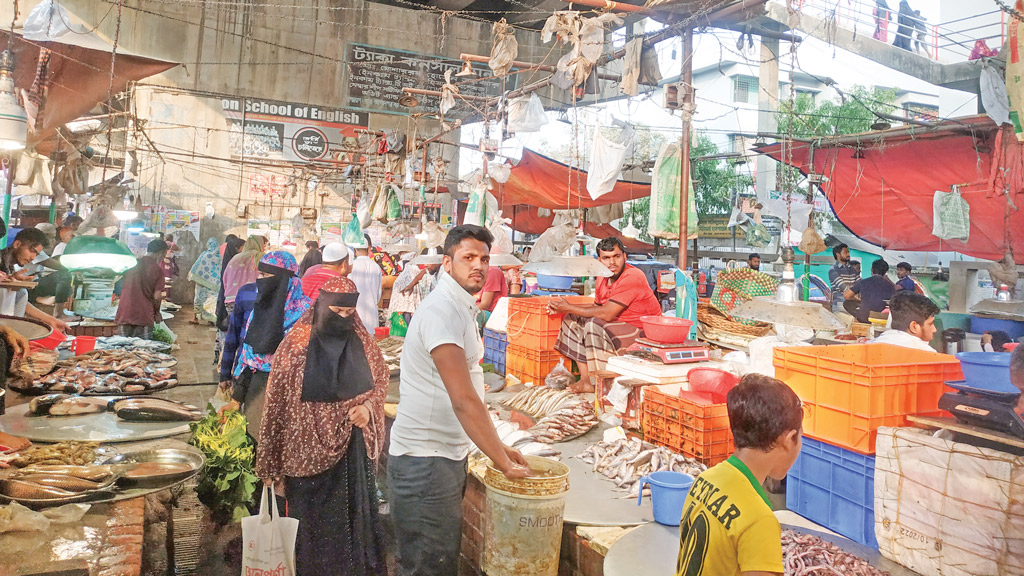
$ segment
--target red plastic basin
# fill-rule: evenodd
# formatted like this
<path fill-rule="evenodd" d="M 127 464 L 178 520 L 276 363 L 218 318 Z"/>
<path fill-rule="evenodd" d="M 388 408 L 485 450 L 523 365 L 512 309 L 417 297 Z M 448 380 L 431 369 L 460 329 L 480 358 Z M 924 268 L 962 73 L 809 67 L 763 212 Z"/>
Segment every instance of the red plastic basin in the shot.
<path fill-rule="evenodd" d="M 53 330 L 50 335 L 46 336 L 46 337 L 31 341 L 31 345 L 50 350 L 55 350 L 59 345 L 65 341 L 67 335 L 57 330 Z"/>
<path fill-rule="evenodd" d="M 643 326 L 645 338 L 664 343 L 684 343 L 688 338 L 693 322 L 687 319 L 662 316 L 644 316 L 640 318 Z"/>
<path fill-rule="evenodd" d="M 720 402 L 724 402 L 727 394 L 739 381 L 738 377 L 728 372 L 714 368 L 693 368 L 688 372 L 687 377 L 689 384 L 690 391 L 697 392 L 709 393 Z"/>

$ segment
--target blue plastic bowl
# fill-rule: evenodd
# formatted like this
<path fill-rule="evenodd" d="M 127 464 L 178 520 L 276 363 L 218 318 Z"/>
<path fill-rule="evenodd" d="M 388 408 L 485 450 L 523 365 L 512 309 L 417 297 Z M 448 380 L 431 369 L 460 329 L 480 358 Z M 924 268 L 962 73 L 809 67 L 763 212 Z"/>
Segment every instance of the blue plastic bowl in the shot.
<path fill-rule="evenodd" d="M 955 354 L 961 364 L 962 372 L 967 383 L 976 388 L 995 390 L 1005 390 L 1013 388 L 1010 378 L 1009 366 L 1011 354 L 1003 352 L 963 352 Z"/>
<path fill-rule="evenodd" d="M 558 291 L 564 291 L 570 289 L 576 277 L 567 276 L 537 274 L 537 282 L 539 287 L 543 289 Z"/>

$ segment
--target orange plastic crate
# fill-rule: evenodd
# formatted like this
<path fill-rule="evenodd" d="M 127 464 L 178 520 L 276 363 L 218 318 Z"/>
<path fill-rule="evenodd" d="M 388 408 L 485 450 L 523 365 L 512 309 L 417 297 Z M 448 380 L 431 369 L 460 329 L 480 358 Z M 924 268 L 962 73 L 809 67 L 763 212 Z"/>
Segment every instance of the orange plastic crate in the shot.
<path fill-rule="evenodd" d="M 571 370 L 571 362 L 557 352 L 536 350 L 509 343 L 506 349 L 505 367 L 506 375 L 513 375 L 524 383 L 529 382 L 540 385 L 544 385 L 544 379 L 560 362 L 564 360 L 566 368 Z"/>
<path fill-rule="evenodd" d="M 678 397 L 661 392 L 648 386 L 645 390 L 643 405 L 643 425 L 644 437 L 649 442 L 667 447 L 710 466 L 725 460 L 734 450 L 726 404 L 714 402 L 708 394 L 682 392 Z"/>
<path fill-rule="evenodd" d="M 935 415 L 943 413 L 937 407 L 939 397 L 950 390 L 944 382 L 962 379 L 959 361 L 953 356 L 922 351 L 885 344 L 774 348 L 774 358 L 777 378 L 784 380 L 804 402 L 804 432 L 811 437 L 865 454 L 874 455 L 877 428 L 884 426 L 908 426 L 907 415 Z"/>
<path fill-rule="evenodd" d="M 551 315 L 547 314 L 547 306 L 552 297 L 537 296 L 535 297 L 513 298 L 509 299 L 507 330 L 509 344 L 545 351 L 553 351 L 555 346 L 564 316 L 563 314 Z M 570 303 L 579 305 L 593 303 L 593 299 L 589 297 L 566 297 Z"/>

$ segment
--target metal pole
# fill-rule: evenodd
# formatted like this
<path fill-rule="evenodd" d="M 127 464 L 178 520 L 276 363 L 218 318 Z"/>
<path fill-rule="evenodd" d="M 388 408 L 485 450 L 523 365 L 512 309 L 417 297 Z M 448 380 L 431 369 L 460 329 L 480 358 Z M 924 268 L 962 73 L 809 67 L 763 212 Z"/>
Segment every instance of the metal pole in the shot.
<path fill-rule="evenodd" d="M 13 155 L 6 163 L 5 180 L 6 180 L 4 197 L 3 198 L 2 215 L 3 223 L 7 231 L 0 240 L 0 248 L 6 248 L 8 245 L 8 235 L 11 225 L 10 219 L 11 213 L 11 207 L 14 169 L 13 168 Z"/>
<path fill-rule="evenodd" d="M 681 162 L 680 175 L 680 206 L 677 266 L 682 272 L 687 270 L 687 241 L 689 197 L 688 193 L 690 174 L 690 135 L 692 110 L 688 105 L 693 102 L 692 69 L 693 28 L 687 28 L 683 35 L 682 64 L 682 80 L 684 91 L 684 104 L 682 112 L 682 129 L 680 158 Z"/>

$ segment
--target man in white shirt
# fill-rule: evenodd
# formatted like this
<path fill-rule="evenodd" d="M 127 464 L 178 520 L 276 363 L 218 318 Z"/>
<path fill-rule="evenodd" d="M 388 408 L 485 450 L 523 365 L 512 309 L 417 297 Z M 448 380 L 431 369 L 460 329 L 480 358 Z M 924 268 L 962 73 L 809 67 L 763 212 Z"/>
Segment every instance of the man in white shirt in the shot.
<path fill-rule="evenodd" d="M 480 363 L 484 349 L 477 330 L 475 294 L 482 289 L 489 266 L 489 252 L 493 237 L 488 230 L 471 224 L 453 228 L 446 238 L 443 265 L 444 269 L 434 290 L 423 301 L 409 325 L 401 360 L 400 406 L 391 433 L 388 466 L 391 513 L 396 532 L 399 576 L 456 576 L 461 539 L 462 499 L 466 481 L 468 452 L 473 443 L 507 476 L 517 478 L 530 474 L 524 458 L 518 451 L 502 444 L 484 404 L 484 378 Z"/>
<path fill-rule="evenodd" d="M 352 269 L 348 277 L 357 287 L 359 294 L 357 312 L 368 332 L 372 335 L 379 325 L 378 312 L 377 306 L 382 294 L 382 283 L 383 273 L 380 267 L 369 255 L 369 248 L 373 245 L 368 235 L 364 235 L 365 247 L 355 247 L 356 258 L 352 265 Z"/>
<path fill-rule="evenodd" d="M 926 296 L 910 291 L 899 291 L 890 299 L 889 306 L 892 327 L 870 342 L 875 343 L 885 343 L 925 351 L 938 352 L 929 344 L 937 329 L 934 323 L 934 316 L 939 313 L 939 308 Z"/>

